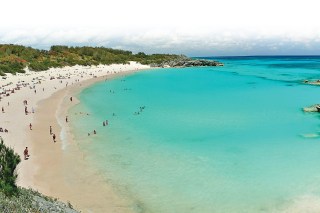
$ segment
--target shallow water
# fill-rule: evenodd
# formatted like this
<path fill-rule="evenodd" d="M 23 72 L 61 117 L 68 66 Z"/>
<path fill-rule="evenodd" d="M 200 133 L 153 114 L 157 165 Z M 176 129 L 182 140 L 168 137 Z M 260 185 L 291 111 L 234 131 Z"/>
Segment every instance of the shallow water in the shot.
<path fill-rule="evenodd" d="M 299 84 L 302 80 L 320 78 L 320 57 L 238 57 L 217 59 L 225 63 L 225 67 L 187 68 L 177 68 L 146 71 L 109 81 L 104 81 L 84 90 L 79 96 L 81 104 L 71 109 L 70 115 L 73 132 L 82 150 L 87 153 L 88 160 L 103 173 L 111 184 L 124 196 L 136 201 L 137 205 L 132 207 L 135 211 L 164 213 L 183 212 L 199 212 L 203 213 L 222 212 L 278 212 L 292 209 L 303 211 L 311 206 L 317 212 L 320 208 L 317 204 L 320 194 L 320 122 L 318 114 L 305 114 L 301 109 L 306 106 L 320 102 L 319 87 Z M 109 126 L 102 127 L 103 120 L 108 120 Z M 86 136 L 95 129 L 98 135 Z M 140 107 L 145 107 L 141 112 Z"/>

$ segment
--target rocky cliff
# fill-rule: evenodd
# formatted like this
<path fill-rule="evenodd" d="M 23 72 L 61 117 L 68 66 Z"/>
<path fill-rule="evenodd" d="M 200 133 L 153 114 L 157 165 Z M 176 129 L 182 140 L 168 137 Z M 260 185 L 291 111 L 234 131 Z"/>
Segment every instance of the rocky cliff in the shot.
<path fill-rule="evenodd" d="M 183 56 L 171 61 L 166 61 L 158 64 L 156 63 L 150 64 L 151 67 L 188 67 L 205 66 L 222 66 L 224 65 L 220 62 L 211 60 L 195 59 L 189 58 L 185 56 Z"/>

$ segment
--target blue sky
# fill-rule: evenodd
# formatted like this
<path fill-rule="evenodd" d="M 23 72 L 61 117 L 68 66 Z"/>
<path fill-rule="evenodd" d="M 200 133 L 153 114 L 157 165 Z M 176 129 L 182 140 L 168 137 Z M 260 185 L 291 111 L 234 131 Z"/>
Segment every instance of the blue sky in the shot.
<path fill-rule="evenodd" d="M 191 56 L 248 55 L 299 55 L 304 54 L 311 55 L 320 55 L 320 14 L 318 10 L 320 4 L 315 0 L 258 0 L 225 0 L 221 1 L 211 0 L 184 1 L 170 0 L 156 0 L 116 0 L 77 0 L 5 0 L 1 2 L 0 25 L 0 43 L 8 43 L 21 44 L 41 48 L 47 48 L 54 44 L 102 46 L 125 49 L 135 52 L 142 51 L 149 53 L 168 53 L 185 54 Z"/>

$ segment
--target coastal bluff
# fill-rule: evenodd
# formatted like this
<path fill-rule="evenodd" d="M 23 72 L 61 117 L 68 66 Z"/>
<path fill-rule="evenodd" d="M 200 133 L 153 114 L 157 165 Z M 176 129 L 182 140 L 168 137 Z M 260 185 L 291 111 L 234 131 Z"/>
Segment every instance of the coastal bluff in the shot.
<path fill-rule="evenodd" d="M 181 56 L 173 60 L 161 62 L 162 63 L 153 63 L 149 65 L 152 67 L 192 67 L 209 66 L 223 66 L 223 63 L 217 61 L 211 60 L 197 59 L 193 59 L 185 56 Z"/>
<path fill-rule="evenodd" d="M 132 61 L 145 65 L 149 65 L 152 67 L 181 67 L 204 66 L 222 66 L 222 63 L 213 60 L 193 59 L 184 55 L 168 54 L 146 54 L 143 52 L 139 52 L 136 54 L 130 51 L 103 47 L 92 47 L 86 46 L 78 47 L 58 45 L 51 46 L 49 50 L 37 49 L 20 45 L 8 44 L 0 44 L 0 76 L 4 76 L 8 73 L 14 74 L 19 73 L 25 73 L 25 69 L 27 68 L 32 71 L 45 71 L 54 68 L 72 67 L 77 65 L 84 66 L 92 66 L 118 64 L 128 64 Z"/>
<path fill-rule="evenodd" d="M 72 205 L 68 202 L 69 203 L 64 203 L 55 198 L 49 197 L 31 189 L 27 189 L 19 187 L 18 190 L 18 196 L 14 196 L 8 197 L 3 194 L 5 193 L 0 192 L 0 211 L 5 213 L 8 212 L 48 212 L 53 213 L 51 212 L 58 213 L 80 213 L 80 211 L 74 209 Z"/>

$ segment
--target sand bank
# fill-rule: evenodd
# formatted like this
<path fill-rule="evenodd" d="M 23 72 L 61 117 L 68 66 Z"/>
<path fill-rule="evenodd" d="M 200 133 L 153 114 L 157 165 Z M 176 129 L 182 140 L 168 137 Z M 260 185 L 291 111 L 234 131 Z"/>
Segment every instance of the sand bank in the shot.
<path fill-rule="evenodd" d="M 64 201 L 69 201 L 78 209 L 85 212 L 131 212 L 135 204 L 121 198 L 101 175 L 96 171 L 88 166 L 84 156 L 73 139 L 65 119 L 69 108 L 78 102 L 74 96 L 84 88 L 96 82 L 145 69 L 151 67 L 133 63 L 129 65 L 118 65 L 87 67 L 80 66 L 52 69 L 42 72 L 29 72 L 15 76 L 10 76 L 6 79 L 0 81 L 0 91 L 6 91 L 1 96 L 0 107 L 4 109 L 4 113 L 0 113 L 0 128 L 7 129 L 8 133 L 0 132 L 0 136 L 4 139 L 6 144 L 12 147 L 23 158 L 23 150 L 28 146 L 30 156 L 29 160 L 23 160 L 19 166 L 18 171 L 19 176 L 18 185 L 35 189 L 47 195 L 56 197 Z M 57 141 L 53 143 L 53 135 L 50 135 L 50 125 Z M 30 122 L 33 127 L 30 129 Z M 74 98 L 70 102 L 70 97 Z M 26 99 L 27 104 L 23 104 Z"/>

